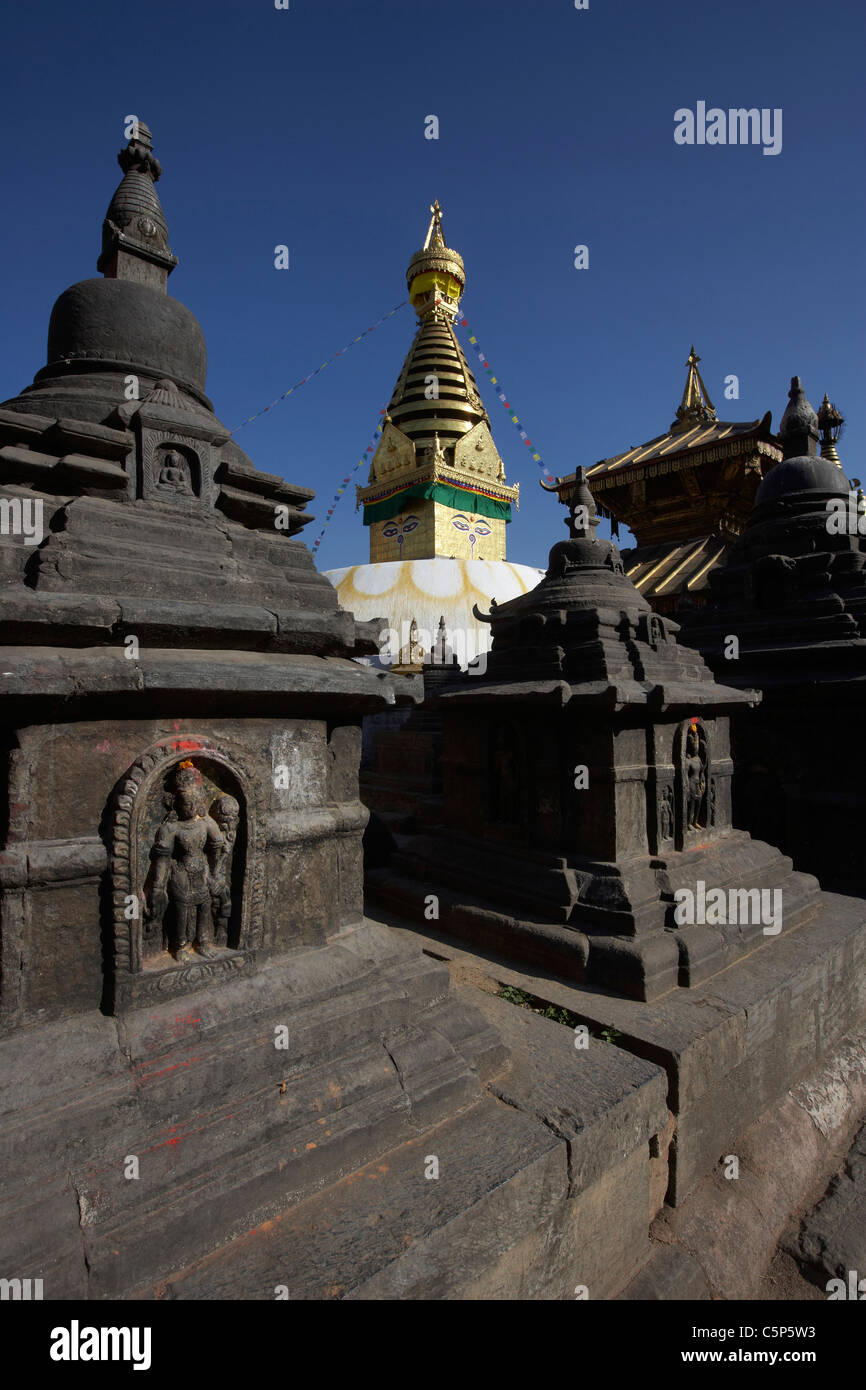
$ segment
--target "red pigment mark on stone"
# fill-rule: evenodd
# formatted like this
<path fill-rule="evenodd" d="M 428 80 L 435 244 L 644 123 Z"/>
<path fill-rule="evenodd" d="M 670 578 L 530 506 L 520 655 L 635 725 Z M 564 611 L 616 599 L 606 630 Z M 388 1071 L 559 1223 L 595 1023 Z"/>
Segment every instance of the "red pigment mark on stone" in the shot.
<path fill-rule="evenodd" d="M 96 751 L 101 752 L 106 752 L 110 751 L 110 742 L 106 739 L 100 744 L 96 744 Z"/>
<path fill-rule="evenodd" d="M 197 1056 L 184 1061 L 173 1064 L 158 1071 L 145 1074 L 143 1070 L 139 1069 L 139 1079 L 143 1082 L 149 1082 L 169 1074 L 177 1069 L 187 1067 L 202 1059 Z"/>

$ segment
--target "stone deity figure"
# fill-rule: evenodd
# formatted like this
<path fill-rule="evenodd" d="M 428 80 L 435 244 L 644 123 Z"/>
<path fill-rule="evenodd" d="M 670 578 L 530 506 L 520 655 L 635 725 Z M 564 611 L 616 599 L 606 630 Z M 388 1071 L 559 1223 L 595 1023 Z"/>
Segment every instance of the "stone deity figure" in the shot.
<path fill-rule="evenodd" d="M 187 496 L 193 495 L 188 476 L 186 461 L 181 454 L 174 450 L 170 450 L 164 456 L 158 478 L 158 486 L 168 488 L 180 494 Z"/>
<path fill-rule="evenodd" d="M 150 917 L 161 926 L 170 903 L 174 910 L 173 933 L 169 932 L 169 948 L 177 961 L 191 959 L 194 952 L 207 958 L 212 957 L 212 904 L 215 888 L 214 877 L 225 857 L 226 841 L 218 825 L 206 811 L 203 796 L 203 778 L 190 760 L 180 764 L 176 773 L 173 809 L 158 831 L 152 850 L 154 868 L 150 899 Z"/>
<path fill-rule="evenodd" d="M 212 875 L 213 885 L 213 910 L 216 940 L 221 944 L 226 943 L 232 907 L 230 894 L 231 890 L 231 856 L 237 833 L 240 810 L 237 800 L 228 794 L 223 794 L 214 801 L 211 807 L 211 815 L 223 836 L 224 846 Z"/>
<path fill-rule="evenodd" d="M 687 735 L 685 771 L 686 775 L 686 817 L 688 829 L 700 828 L 699 817 L 706 789 L 706 775 L 705 760 L 701 753 L 698 731 L 696 726 L 692 724 Z"/>
<path fill-rule="evenodd" d="M 673 796 L 673 787 L 665 787 L 659 802 L 660 839 L 667 840 L 673 838 L 674 820 Z"/>

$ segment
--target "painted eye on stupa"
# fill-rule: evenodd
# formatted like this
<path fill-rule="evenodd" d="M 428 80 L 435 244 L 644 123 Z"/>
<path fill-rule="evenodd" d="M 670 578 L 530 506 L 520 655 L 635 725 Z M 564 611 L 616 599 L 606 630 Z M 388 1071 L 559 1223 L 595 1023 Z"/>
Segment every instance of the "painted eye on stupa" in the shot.
<path fill-rule="evenodd" d="M 386 538 L 393 538 L 397 536 L 399 532 L 397 525 L 393 523 L 390 523 L 383 528 L 382 535 Z"/>
<path fill-rule="evenodd" d="M 470 524 L 464 516 L 459 515 L 452 518 L 452 525 L 457 529 L 463 531 L 467 531 L 471 529 Z"/>
<path fill-rule="evenodd" d="M 418 518 L 411 517 L 403 524 L 402 529 L 403 533 L 407 534 L 415 530 L 419 524 Z"/>
<path fill-rule="evenodd" d="M 491 534 L 491 528 L 481 522 L 477 522 L 474 529 L 477 535 L 484 536 Z"/>

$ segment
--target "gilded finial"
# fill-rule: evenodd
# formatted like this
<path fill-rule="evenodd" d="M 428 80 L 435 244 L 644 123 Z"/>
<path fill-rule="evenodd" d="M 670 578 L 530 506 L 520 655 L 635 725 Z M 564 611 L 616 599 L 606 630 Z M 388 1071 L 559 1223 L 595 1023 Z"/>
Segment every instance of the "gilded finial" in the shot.
<path fill-rule="evenodd" d="M 423 249 L 428 251 L 431 247 L 444 248 L 445 244 L 442 226 L 442 211 L 437 198 L 430 206 L 431 219 Z"/>
<path fill-rule="evenodd" d="M 822 404 L 817 414 L 818 424 L 820 432 L 820 456 L 836 464 L 841 468 L 841 463 L 836 446 L 844 423 L 844 419 L 825 393 Z"/>
<path fill-rule="evenodd" d="M 445 243 L 442 225 L 442 208 L 436 199 L 430 206 L 431 218 L 423 246 L 413 257 L 407 271 L 407 283 L 412 304 L 421 319 L 430 312 L 446 316 L 452 320 L 456 316 L 459 300 L 465 286 L 465 272 L 462 257 Z"/>
<path fill-rule="evenodd" d="M 702 360 L 696 352 L 693 343 L 687 360 L 687 376 L 681 403 L 676 412 L 675 428 L 692 428 L 701 421 L 712 421 L 717 418 L 715 409 L 711 401 L 697 364 Z"/>

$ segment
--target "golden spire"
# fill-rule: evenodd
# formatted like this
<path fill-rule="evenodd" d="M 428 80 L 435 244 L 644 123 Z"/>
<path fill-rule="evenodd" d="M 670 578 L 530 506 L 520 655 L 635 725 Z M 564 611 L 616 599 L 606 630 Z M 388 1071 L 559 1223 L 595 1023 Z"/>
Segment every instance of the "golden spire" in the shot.
<path fill-rule="evenodd" d="M 817 416 L 820 432 L 820 457 L 837 464 L 841 469 L 841 463 L 836 446 L 844 420 L 841 414 L 829 400 L 826 392 Z"/>
<path fill-rule="evenodd" d="M 411 302 L 420 320 L 432 312 L 438 317 L 446 317 L 453 322 L 465 284 L 465 269 L 461 255 L 446 245 L 442 227 L 442 212 L 438 199 L 430 206 L 431 218 L 423 247 L 413 257 L 407 270 L 407 284 Z"/>
<path fill-rule="evenodd" d="M 717 418 L 715 409 L 710 399 L 697 365 L 701 359 L 696 353 L 692 344 L 687 363 L 688 372 L 681 403 L 676 413 L 677 422 L 674 427 L 681 429 L 691 429 L 703 421 L 713 421 Z"/>
<path fill-rule="evenodd" d="M 504 465 L 492 437 L 488 415 L 454 326 L 466 279 L 461 254 L 445 244 L 439 200 L 430 205 L 431 217 L 423 247 L 414 254 L 406 274 L 411 302 L 418 316 L 418 327 L 389 402 L 382 437 L 371 461 L 368 485 L 358 489 L 357 500 L 364 505 L 364 522 L 370 529 L 370 562 L 442 558 L 505 560 L 506 526 L 519 495 L 518 487 L 506 484 Z"/>
<path fill-rule="evenodd" d="M 442 216 L 440 203 L 436 199 L 430 207 L 431 219 L 423 249 L 428 250 L 432 247 L 436 249 L 446 249 L 442 227 Z"/>

